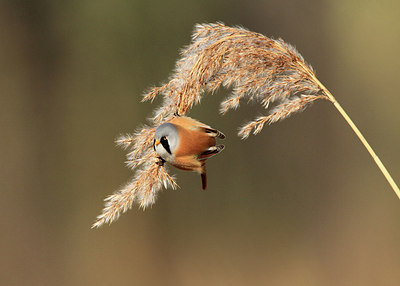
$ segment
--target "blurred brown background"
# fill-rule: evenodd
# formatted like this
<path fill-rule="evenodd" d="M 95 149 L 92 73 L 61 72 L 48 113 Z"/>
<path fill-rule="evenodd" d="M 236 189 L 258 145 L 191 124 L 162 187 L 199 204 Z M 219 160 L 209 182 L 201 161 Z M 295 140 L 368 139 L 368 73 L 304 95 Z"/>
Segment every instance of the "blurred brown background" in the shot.
<path fill-rule="evenodd" d="M 241 141 L 236 135 L 238 126 L 262 112 L 257 106 L 243 104 L 239 110 L 222 117 L 218 114 L 219 104 L 227 91 L 206 96 L 190 115 L 223 131 L 228 137 L 226 151 L 208 162 L 209 188 L 203 193 L 198 175 L 176 171 L 181 190 L 162 192 L 153 208 L 143 212 L 135 207 L 110 226 L 91 231 L 90 226 L 103 207 L 103 199 L 129 180 L 133 173 L 124 166 L 125 152 L 116 148 L 113 141 L 121 133 L 132 132 L 142 124 L 159 102 L 140 104 L 141 94 L 148 88 L 167 80 L 181 47 L 189 43 L 192 29 L 196 23 L 221 21 L 228 25 L 240 25 L 272 37 L 280 37 L 295 45 L 316 70 L 318 76 L 349 113 L 398 182 L 400 178 L 399 92 L 400 2 L 396 0 L 370 1 L 343 0 L 311 1 L 234 1 L 208 0 L 186 1 L 140 1 L 136 0 L 88 1 L 13 0 L 0 2 L 0 210 L 0 285 L 334 285 L 400 285 L 400 203 L 364 148 L 338 113 L 328 102 L 319 101 L 302 113 L 264 129 L 260 135 Z"/>

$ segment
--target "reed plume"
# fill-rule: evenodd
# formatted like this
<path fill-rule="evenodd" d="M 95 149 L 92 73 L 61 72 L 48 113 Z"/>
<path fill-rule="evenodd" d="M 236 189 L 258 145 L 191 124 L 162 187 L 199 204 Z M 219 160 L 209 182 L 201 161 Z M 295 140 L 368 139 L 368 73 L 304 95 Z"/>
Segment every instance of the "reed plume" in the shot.
<path fill-rule="evenodd" d="M 303 109 L 317 99 L 325 99 L 331 101 L 354 131 L 367 149 L 400 199 L 400 191 L 388 172 L 360 132 L 332 95 L 316 77 L 312 68 L 295 48 L 281 39 L 272 39 L 257 33 L 238 27 L 228 27 L 221 23 L 215 24 L 196 25 L 191 44 L 182 50 L 181 56 L 169 81 L 163 85 L 152 89 L 144 95 L 143 101 L 152 100 L 160 94 L 165 100 L 150 119 L 152 126 L 145 126 L 133 136 L 123 136 L 117 140 L 117 144 L 128 149 L 127 166 L 138 171 L 130 183 L 106 199 L 106 206 L 92 227 L 98 227 L 105 223 L 111 223 L 119 217 L 120 213 L 128 210 L 136 200 L 143 209 L 153 204 L 157 193 L 163 187 L 176 188 L 177 184 L 164 168 L 156 164 L 157 157 L 152 148 L 155 127 L 172 118 L 174 114 L 185 115 L 194 105 L 199 103 L 203 94 L 207 92 L 212 93 L 221 86 L 232 87 L 232 94 L 222 102 L 220 110 L 223 115 L 230 109 L 237 109 L 243 99 L 258 101 L 266 110 L 266 114 L 255 119 L 240 128 L 239 135 L 244 139 L 250 135 L 259 133 L 265 125 L 279 121 Z"/>

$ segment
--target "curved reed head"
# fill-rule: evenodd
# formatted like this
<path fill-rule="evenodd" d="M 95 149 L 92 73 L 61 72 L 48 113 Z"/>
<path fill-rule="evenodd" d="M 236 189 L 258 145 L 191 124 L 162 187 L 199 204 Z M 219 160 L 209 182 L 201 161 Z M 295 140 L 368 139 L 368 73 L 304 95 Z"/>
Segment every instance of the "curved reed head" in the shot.
<path fill-rule="evenodd" d="M 242 138 L 248 137 L 252 131 L 255 135 L 261 131 L 265 123 L 269 124 L 285 118 L 295 112 L 302 110 L 313 101 L 320 98 L 328 99 L 324 89 L 316 78 L 312 69 L 294 47 L 286 43 L 281 39 L 275 40 L 242 28 L 229 27 L 217 22 L 217 24 L 196 25 L 191 44 L 184 49 L 169 82 L 159 87 L 154 88 L 144 95 L 143 101 L 152 100 L 160 94 L 165 98 L 161 107 L 157 109 L 151 119 L 152 127 L 146 126 L 132 136 L 128 135 L 120 137 L 117 141 L 118 145 L 129 149 L 127 164 L 131 169 L 137 169 L 136 175 L 130 183 L 106 199 L 106 206 L 92 227 L 98 227 L 105 223 L 110 223 L 116 220 L 120 214 L 131 208 L 134 201 L 137 201 L 143 209 L 154 203 L 156 195 L 162 186 L 176 188 L 177 184 L 164 168 L 156 164 L 156 155 L 152 148 L 155 128 L 172 117 L 176 112 L 182 115 L 186 114 L 194 105 L 199 103 L 202 96 L 206 91 L 213 92 L 221 86 L 233 87 L 232 94 L 221 103 L 220 113 L 224 114 L 231 109 L 237 109 L 242 99 L 249 99 L 257 101 L 267 110 L 266 115 L 257 118 L 241 127 L 239 133 Z"/>

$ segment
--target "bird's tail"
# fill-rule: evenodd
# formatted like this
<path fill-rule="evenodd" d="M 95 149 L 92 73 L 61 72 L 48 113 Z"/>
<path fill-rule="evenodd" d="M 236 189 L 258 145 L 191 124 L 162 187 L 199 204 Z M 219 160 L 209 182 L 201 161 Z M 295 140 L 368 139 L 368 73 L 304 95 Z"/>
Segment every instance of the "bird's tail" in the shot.
<path fill-rule="evenodd" d="M 202 185 L 202 189 L 205 190 L 207 186 L 207 181 L 206 168 L 205 163 L 202 167 L 201 177 Z"/>

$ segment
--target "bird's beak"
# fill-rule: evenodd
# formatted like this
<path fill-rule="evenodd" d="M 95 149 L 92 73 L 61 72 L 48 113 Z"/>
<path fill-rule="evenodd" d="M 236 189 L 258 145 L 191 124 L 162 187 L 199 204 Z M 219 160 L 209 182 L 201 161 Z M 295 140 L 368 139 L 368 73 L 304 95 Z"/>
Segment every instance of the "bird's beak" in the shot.
<path fill-rule="evenodd" d="M 159 140 L 155 140 L 154 145 L 156 146 L 160 144 L 160 141 Z"/>

